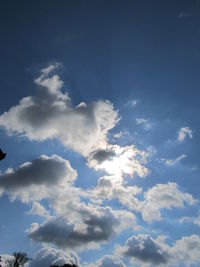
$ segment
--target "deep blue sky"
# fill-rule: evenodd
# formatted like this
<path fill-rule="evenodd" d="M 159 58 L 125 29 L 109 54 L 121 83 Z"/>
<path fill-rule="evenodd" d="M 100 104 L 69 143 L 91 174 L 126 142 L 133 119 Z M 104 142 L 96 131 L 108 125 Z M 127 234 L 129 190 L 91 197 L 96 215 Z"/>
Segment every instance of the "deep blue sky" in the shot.
<path fill-rule="evenodd" d="M 0 115 L 17 105 L 24 96 L 35 96 L 36 86 L 33 81 L 40 76 L 40 70 L 58 61 L 62 66 L 59 70 L 59 77 L 65 83 L 62 92 L 68 91 L 73 107 L 83 101 L 87 103 L 106 99 L 112 102 L 115 110 L 119 110 L 120 121 L 108 134 L 109 142 L 121 146 L 134 144 L 140 150 L 149 151 L 150 147 L 155 151 L 145 164 L 151 172 L 146 179 L 136 177 L 132 180 L 126 176 L 127 185 L 142 187 L 144 192 L 159 183 L 164 184 L 171 182 L 177 183 L 181 191 L 189 193 L 198 201 L 200 192 L 199 186 L 200 114 L 199 102 L 200 94 L 199 64 L 200 60 L 200 2 L 192 0 L 160 1 L 123 1 L 119 0 L 99 1 L 80 0 L 68 1 L 24 1 L 5 1 L 0 4 Z M 43 154 L 49 155 L 56 154 L 70 161 L 72 167 L 78 171 L 76 186 L 86 189 L 97 184 L 98 179 L 106 174 L 88 167 L 86 163 L 87 156 L 83 156 L 72 149 L 63 145 L 59 140 L 46 140 L 42 142 L 13 134 L 9 135 L 3 125 L 0 130 L 0 147 L 8 153 L 6 160 L 0 162 L 0 170 L 3 174 L 8 167 L 16 168 L 27 161 L 31 161 Z M 5 193 L 0 199 L 0 253 L 11 253 L 15 250 L 25 250 L 32 256 L 40 247 L 39 243 L 30 242 L 25 231 L 34 222 L 43 223 L 43 218 L 25 214 L 31 207 L 31 202 L 25 205 L 18 200 L 11 203 Z M 199 209 L 197 204 L 190 206 L 186 205 L 183 209 L 178 208 L 164 209 L 162 213 L 164 220 L 149 223 L 142 219 L 141 214 L 137 212 L 138 224 L 142 227 L 141 232 L 137 233 L 127 230 L 110 241 L 112 248 L 108 254 L 114 254 L 116 244 L 124 245 L 126 239 L 133 235 L 148 233 L 155 239 L 159 234 L 168 236 L 170 245 L 184 236 L 199 235 L 199 226 L 191 221 L 199 216 Z M 94 262 L 105 254 L 109 243 L 89 259 L 90 252 L 81 252 L 82 262 Z M 193 135 L 187 134 L 180 143 L 177 138 L 180 130 L 186 127 Z M 120 209 L 122 205 L 113 199 L 105 203 L 115 209 Z M 124 132 L 120 139 L 113 139 L 112 134 Z M 179 222 L 181 217 L 186 217 L 184 224 Z M 132 264 L 124 258 L 125 265 Z M 131 104 L 135 99 L 137 103 L 135 107 Z M 166 164 L 167 160 L 173 160 L 172 164 Z M 146 119 L 140 124 L 137 119 Z M 44 201 L 43 205 L 47 208 L 48 204 Z"/>

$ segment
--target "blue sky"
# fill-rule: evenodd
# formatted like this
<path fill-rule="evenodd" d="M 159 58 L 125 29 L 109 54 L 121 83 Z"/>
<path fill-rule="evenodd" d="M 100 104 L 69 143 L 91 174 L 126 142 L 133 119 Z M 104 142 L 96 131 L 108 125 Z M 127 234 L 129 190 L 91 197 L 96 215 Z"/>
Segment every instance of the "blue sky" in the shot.
<path fill-rule="evenodd" d="M 0 146 L 7 154 L 6 159 L 0 162 L 0 255 L 11 254 L 16 250 L 25 251 L 34 259 L 28 266 L 48 266 L 59 259 L 72 262 L 83 266 L 114 267 L 135 266 L 199 266 L 200 233 L 199 186 L 200 114 L 199 110 L 200 6 L 198 1 L 82 1 L 44 1 L 40 2 L 26 1 L 1 3 L 0 14 L 1 44 L 0 57 L 1 87 L 0 108 Z"/>

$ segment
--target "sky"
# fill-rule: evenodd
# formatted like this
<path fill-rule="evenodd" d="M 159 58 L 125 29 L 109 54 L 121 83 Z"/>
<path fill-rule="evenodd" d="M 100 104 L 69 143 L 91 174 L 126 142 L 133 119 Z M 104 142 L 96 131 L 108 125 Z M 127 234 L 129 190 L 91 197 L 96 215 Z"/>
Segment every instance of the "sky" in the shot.
<path fill-rule="evenodd" d="M 185 266 L 198 267 L 200 263 L 199 255 L 200 245 L 200 177 L 199 173 L 200 163 L 199 157 L 200 145 L 199 71 L 200 53 L 200 1 L 128 1 L 80 0 L 70 1 L 22 1 L 5 1 L 0 3 L 0 74 L 0 148 L 8 155 L 0 163 L 0 253 L 4 262 L 15 251 L 25 251 L 32 260 L 26 267 L 47 267 L 53 264 L 73 263 L 83 267 L 126 267 Z"/>

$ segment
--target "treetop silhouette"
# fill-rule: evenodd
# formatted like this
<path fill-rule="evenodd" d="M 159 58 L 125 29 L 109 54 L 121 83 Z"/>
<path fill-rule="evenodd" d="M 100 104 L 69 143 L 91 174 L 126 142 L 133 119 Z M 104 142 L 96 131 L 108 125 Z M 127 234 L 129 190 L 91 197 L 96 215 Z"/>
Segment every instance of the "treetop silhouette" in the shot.
<path fill-rule="evenodd" d="M 2 160 L 6 157 L 6 153 L 4 153 L 0 148 L 0 160 Z"/>

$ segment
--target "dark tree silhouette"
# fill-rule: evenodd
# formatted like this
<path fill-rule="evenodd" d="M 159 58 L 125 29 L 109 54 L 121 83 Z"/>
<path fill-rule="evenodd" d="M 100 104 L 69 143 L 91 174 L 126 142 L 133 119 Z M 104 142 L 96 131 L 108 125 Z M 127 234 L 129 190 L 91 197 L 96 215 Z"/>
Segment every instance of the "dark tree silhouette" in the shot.
<path fill-rule="evenodd" d="M 6 153 L 4 153 L 0 148 L 0 160 L 2 160 L 6 157 Z"/>
<path fill-rule="evenodd" d="M 15 259 L 14 262 L 14 267 L 24 266 L 25 263 L 29 260 L 26 253 L 18 252 L 14 252 L 13 255 Z"/>

